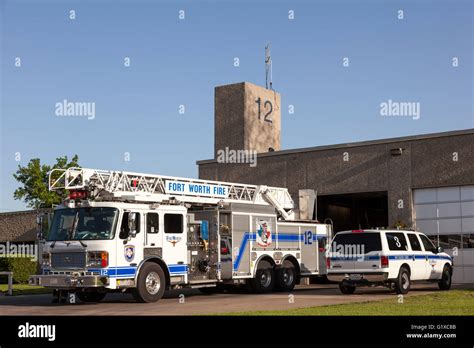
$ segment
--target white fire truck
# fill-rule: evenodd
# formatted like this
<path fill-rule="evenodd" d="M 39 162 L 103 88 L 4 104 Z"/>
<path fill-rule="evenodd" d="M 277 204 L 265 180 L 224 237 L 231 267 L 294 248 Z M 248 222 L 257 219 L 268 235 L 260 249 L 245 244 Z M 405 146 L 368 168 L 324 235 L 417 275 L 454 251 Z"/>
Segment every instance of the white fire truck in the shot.
<path fill-rule="evenodd" d="M 314 220 L 296 220 L 294 203 L 287 189 L 280 188 L 127 172 L 78 168 L 56 169 L 49 173 L 49 190 L 67 190 L 68 198 L 55 209 L 47 235 L 38 234 L 42 250 L 41 273 L 30 277 L 30 284 L 53 288 L 57 297 L 74 292 L 83 302 L 96 302 L 102 300 L 108 291 L 132 292 L 138 302 L 155 302 L 161 298 L 165 290 L 186 287 L 198 288 L 204 292 L 211 292 L 226 285 L 248 285 L 254 292 L 291 291 L 301 277 L 326 275 L 326 268 L 324 247 L 332 232 L 331 225 L 318 223 Z"/>

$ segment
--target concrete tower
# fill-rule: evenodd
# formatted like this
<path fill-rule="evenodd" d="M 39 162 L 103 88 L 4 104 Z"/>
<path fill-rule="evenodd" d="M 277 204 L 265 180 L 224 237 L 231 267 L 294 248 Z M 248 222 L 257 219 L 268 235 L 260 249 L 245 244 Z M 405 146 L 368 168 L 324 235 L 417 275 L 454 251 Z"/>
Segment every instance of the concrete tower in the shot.
<path fill-rule="evenodd" d="M 281 118 L 281 98 L 279 93 L 247 82 L 233 84 L 215 87 L 215 158 L 217 158 L 219 151 L 225 151 L 226 147 L 231 150 L 254 150 L 258 153 L 280 150 Z"/>

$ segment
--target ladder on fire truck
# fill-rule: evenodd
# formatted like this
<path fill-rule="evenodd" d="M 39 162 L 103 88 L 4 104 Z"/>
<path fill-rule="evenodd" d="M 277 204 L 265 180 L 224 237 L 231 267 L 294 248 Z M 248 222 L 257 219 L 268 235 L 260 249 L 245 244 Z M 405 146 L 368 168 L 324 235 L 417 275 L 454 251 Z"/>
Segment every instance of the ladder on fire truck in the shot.
<path fill-rule="evenodd" d="M 273 206 L 279 213 L 284 220 L 291 220 L 293 216 L 294 203 L 287 189 L 260 185 L 252 185 L 215 181 L 158 175 L 121 171 L 113 171 L 73 167 L 66 169 L 53 169 L 49 174 L 49 191 L 61 190 L 78 191 L 87 191 L 88 197 L 95 200 L 115 200 L 157 203 L 174 200 L 185 203 L 204 204 L 237 203 L 247 203 Z M 211 193 L 207 193 L 202 195 L 196 194 L 169 192 L 166 185 L 172 182 L 193 185 L 210 185 L 225 188 L 226 195 Z"/>

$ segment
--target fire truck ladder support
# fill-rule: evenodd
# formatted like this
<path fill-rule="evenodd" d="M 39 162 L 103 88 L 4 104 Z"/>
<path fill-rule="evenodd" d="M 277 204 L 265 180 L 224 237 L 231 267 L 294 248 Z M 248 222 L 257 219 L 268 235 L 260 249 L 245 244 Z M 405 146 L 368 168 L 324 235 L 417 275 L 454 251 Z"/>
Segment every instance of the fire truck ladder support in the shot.
<path fill-rule="evenodd" d="M 260 185 L 252 185 L 195 179 L 148 174 L 120 171 L 112 171 L 72 167 L 67 169 L 53 169 L 49 174 L 49 191 L 64 190 L 87 190 L 94 199 L 101 200 L 115 200 L 149 202 L 158 202 L 168 201 L 173 198 L 183 203 L 209 204 L 230 203 L 234 202 L 266 205 L 270 204 L 278 211 L 284 220 L 290 220 L 293 216 L 294 203 L 287 189 Z M 168 182 L 182 183 L 192 185 L 211 185 L 226 188 L 226 195 L 210 193 L 200 195 L 196 194 L 169 192 L 166 187 Z"/>

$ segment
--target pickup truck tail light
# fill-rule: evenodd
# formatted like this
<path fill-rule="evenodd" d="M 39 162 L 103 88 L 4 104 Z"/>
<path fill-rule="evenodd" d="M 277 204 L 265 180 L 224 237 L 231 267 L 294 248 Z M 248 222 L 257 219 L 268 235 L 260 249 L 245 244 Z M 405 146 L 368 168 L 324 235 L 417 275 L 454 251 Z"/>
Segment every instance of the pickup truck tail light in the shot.
<path fill-rule="evenodd" d="M 381 266 L 382 268 L 386 268 L 389 267 L 389 261 L 388 256 L 381 256 Z"/>

